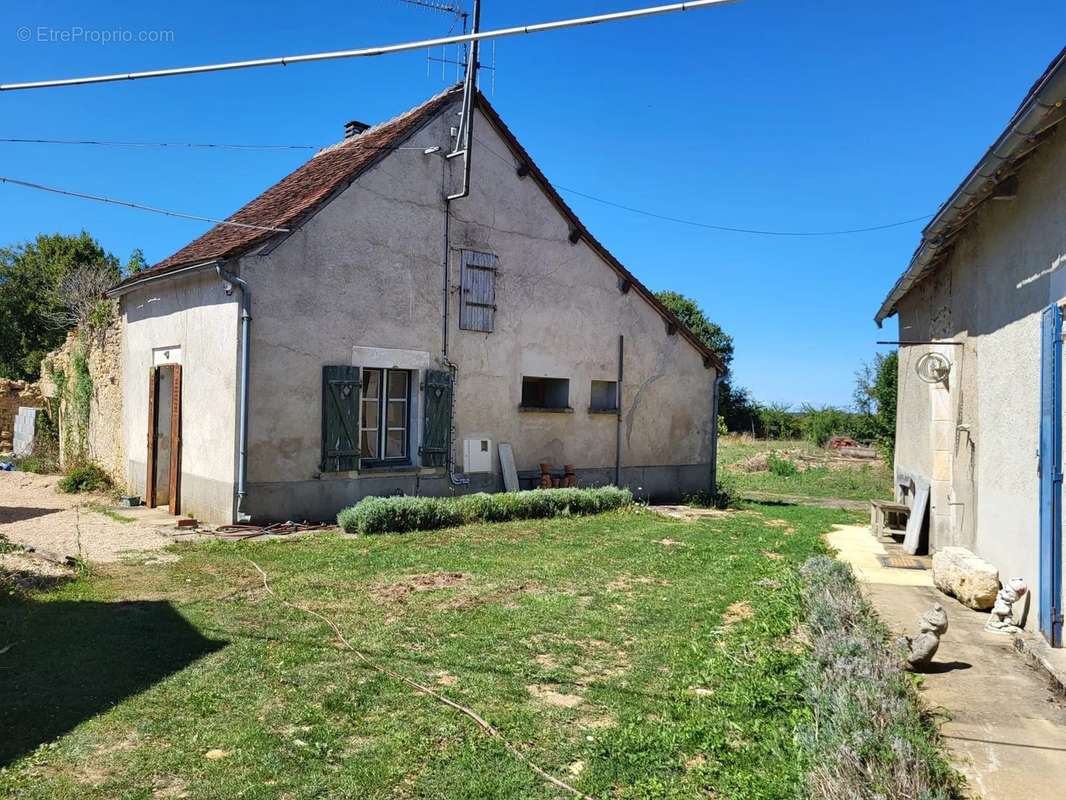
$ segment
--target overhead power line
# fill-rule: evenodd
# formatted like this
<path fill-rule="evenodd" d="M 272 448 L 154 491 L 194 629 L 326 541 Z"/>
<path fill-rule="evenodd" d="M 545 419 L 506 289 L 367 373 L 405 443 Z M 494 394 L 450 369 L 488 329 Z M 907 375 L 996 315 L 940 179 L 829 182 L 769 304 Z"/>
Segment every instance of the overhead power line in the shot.
<path fill-rule="evenodd" d="M 691 1 L 625 11 L 525 25 L 383 46 L 306 54 L 145 71 L 62 79 L 0 84 L 0 91 L 7 91 L 81 85 L 166 77 L 273 66 L 285 66 L 301 63 L 375 56 L 441 46 L 486 40 L 638 18 L 685 11 L 731 3 L 738 0 L 693 0 Z"/>
<path fill-rule="evenodd" d="M 783 237 L 811 237 L 844 235 L 878 231 L 910 224 L 928 219 L 933 214 L 927 214 L 886 224 L 859 228 L 818 231 L 786 231 L 743 228 L 703 222 L 670 216 L 622 204 L 553 183 L 552 185 L 557 191 L 569 193 L 625 211 L 669 222 L 718 231 L 757 235 Z M 484 150 L 510 166 L 516 166 L 515 160 L 499 153 L 476 135 L 475 139 Z"/>
<path fill-rule="evenodd" d="M 187 142 L 143 142 L 92 140 L 15 138 L 0 138 L 0 143 L 32 144 L 84 145 L 141 148 L 192 148 L 246 150 L 319 150 L 319 146 L 311 145 L 264 144 L 191 143 Z"/>
<path fill-rule="evenodd" d="M 552 185 L 557 190 L 628 212 L 668 222 L 711 230 L 752 235 L 783 237 L 818 237 L 846 235 L 880 231 L 924 221 L 933 215 L 927 214 L 894 222 L 858 228 L 814 231 L 789 231 L 745 228 L 676 217 L 623 204 L 557 184 Z M 129 142 L 102 140 L 69 140 L 18 138 L 0 138 L 0 143 L 83 145 L 148 148 L 188 148 L 254 150 L 322 150 L 326 145 L 293 145 L 287 144 L 265 145 L 231 143 Z M 492 148 L 479 137 L 475 136 L 475 140 L 490 154 L 511 166 L 515 165 L 514 159 L 504 156 Z M 377 149 L 425 151 L 424 147 L 410 146 L 384 146 Z M 170 215 L 199 220 L 218 222 L 209 218 L 174 213 Z M 60 192 L 88 199 L 98 199 L 94 196 L 66 192 Z M 115 200 L 119 204 L 139 208 L 143 207 Z M 223 221 L 222 224 L 242 225 Z M 356 146 L 357 141 L 348 146 Z"/>
<path fill-rule="evenodd" d="M 178 212 L 102 196 L 67 190 L 26 181 L 0 176 L 0 183 L 7 183 L 13 185 L 57 194 L 132 208 L 168 216 L 243 228 L 274 232 L 288 233 L 289 229 L 243 223 Z"/>
<path fill-rule="evenodd" d="M 834 230 L 812 231 L 788 231 L 744 228 L 727 226 L 674 217 L 628 206 L 555 184 L 557 190 L 582 197 L 606 205 L 633 213 L 679 224 L 720 231 L 755 235 L 785 237 L 812 237 L 845 235 L 879 231 L 923 221 L 933 216 L 931 213 L 899 221 L 866 227 Z"/>

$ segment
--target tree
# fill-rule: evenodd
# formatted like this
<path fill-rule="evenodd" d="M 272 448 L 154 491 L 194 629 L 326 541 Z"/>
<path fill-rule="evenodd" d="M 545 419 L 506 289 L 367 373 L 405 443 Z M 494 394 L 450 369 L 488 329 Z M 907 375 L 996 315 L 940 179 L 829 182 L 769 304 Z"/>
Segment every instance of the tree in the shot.
<path fill-rule="evenodd" d="M 729 370 L 734 356 L 734 339 L 718 325 L 709 319 L 701 307 L 693 300 L 677 292 L 665 291 L 656 292 L 656 297 L 707 346 L 716 352 Z M 728 376 L 719 386 L 719 412 L 729 430 L 736 431 L 750 430 L 753 424 L 758 424 L 756 404 L 747 389 L 732 386 Z"/>
<path fill-rule="evenodd" d="M 38 377 L 42 358 L 50 351 L 62 343 L 69 327 L 69 319 L 63 320 L 66 303 L 60 287 L 72 275 L 88 272 L 106 276 L 111 284 L 121 277 L 122 271 L 117 258 L 103 249 L 87 232 L 83 231 L 78 235 L 39 234 L 34 241 L 0 249 L 0 377 L 34 380 Z"/>
<path fill-rule="evenodd" d="M 894 451 L 896 428 L 898 377 L 898 351 L 893 351 L 886 355 L 879 354 L 875 355 L 876 375 L 872 390 L 877 409 L 876 415 L 878 442 L 888 462 L 894 461 Z"/>
<path fill-rule="evenodd" d="M 898 354 L 896 350 L 887 354 L 876 353 L 872 364 L 865 361 L 856 374 L 856 384 L 853 396 L 857 411 L 868 419 L 875 439 L 889 461 L 894 457 L 898 374 Z"/>

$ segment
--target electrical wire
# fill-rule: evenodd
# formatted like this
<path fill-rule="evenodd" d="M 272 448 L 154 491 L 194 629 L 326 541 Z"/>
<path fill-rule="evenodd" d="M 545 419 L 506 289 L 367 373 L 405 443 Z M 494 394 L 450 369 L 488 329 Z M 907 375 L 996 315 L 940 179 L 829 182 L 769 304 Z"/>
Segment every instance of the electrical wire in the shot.
<path fill-rule="evenodd" d="M 229 226 L 273 232 L 288 233 L 288 229 L 237 222 L 178 212 L 107 197 L 57 188 L 36 183 L 0 176 L 0 183 L 4 183 L 62 195 L 127 207 L 168 216 Z"/>
<path fill-rule="evenodd" d="M 669 222 L 719 231 L 756 235 L 783 237 L 821 237 L 845 235 L 879 231 L 911 224 L 929 219 L 933 214 L 926 214 L 916 217 L 889 223 L 859 228 L 818 231 L 787 231 L 743 228 L 719 225 L 665 215 L 621 204 L 566 187 L 554 184 L 557 190 L 582 197 L 611 207 Z"/>
<path fill-rule="evenodd" d="M 556 184 L 551 184 L 555 190 L 572 194 L 622 210 L 669 222 L 718 231 L 757 235 L 781 237 L 811 237 L 844 235 L 878 231 L 923 221 L 933 216 L 933 213 L 885 224 L 860 228 L 823 231 L 780 231 L 726 226 L 674 217 L 625 205 Z M 510 166 L 516 167 L 517 163 L 514 159 L 502 155 L 475 135 L 474 138 L 483 149 Z"/>
<path fill-rule="evenodd" d="M 92 140 L 51 139 L 17 138 L 0 138 L 0 143 L 35 144 L 87 145 L 121 147 L 144 148 L 193 148 L 216 149 L 249 150 L 317 150 L 322 148 L 314 145 L 262 144 L 242 144 L 179 142 L 143 142 Z"/>
<path fill-rule="evenodd" d="M 628 212 L 667 222 L 716 231 L 753 235 L 779 237 L 825 237 L 858 234 L 885 230 L 916 223 L 930 218 L 932 213 L 888 223 L 856 228 L 816 231 L 790 231 L 736 227 L 676 217 L 630 206 L 557 184 L 552 184 L 554 189 Z M 1 143 L 58 144 L 127 147 L 189 148 L 255 150 L 322 150 L 318 145 L 277 145 L 163 142 L 132 142 L 96 140 L 35 139 L 27 138 L 0 138 Z M 178 217 L 273 231 L 280 229 L 222 221 L 142 206 L 135 204 L 71 192 L 0 178 L 3 181 L 88 199 L 95 199 Z M 474 139 L 487 152 L 510 166 L 517 166 L 515 159 L 501 154 L 475 135 Z M 355 141 L 350 145 L 377 149 L 426 151 L 424 147 L 408 146 L 382 146 L 362 145 Z"/>

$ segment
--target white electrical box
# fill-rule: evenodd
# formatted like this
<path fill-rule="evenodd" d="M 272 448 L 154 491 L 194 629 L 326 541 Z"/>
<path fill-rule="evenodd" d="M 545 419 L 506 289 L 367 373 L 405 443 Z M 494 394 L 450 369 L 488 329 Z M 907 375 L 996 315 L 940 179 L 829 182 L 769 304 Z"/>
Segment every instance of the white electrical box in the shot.
<path fill-rule="evenodd" d="M 463 465 L 465 473 L 486 473 L 492 471 L 492 442 L 488 438 L 464 438 L 464 454 Z"/>

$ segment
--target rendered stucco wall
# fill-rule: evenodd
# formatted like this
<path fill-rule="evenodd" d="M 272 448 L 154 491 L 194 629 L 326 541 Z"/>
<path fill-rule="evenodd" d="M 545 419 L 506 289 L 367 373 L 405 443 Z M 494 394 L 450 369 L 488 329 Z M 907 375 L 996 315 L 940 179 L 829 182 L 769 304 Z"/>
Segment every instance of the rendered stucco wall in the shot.
<path fill-rule="evenodd" d="M 930 540 L 934 549 L 951 544 L 965 545 L 998 567 L 1002 578 L 1023 575 L 1033 590 L 1034 604 L 1029 623 L 1035 623 L 1039 573 L 1039 479 L 1036 453 L 1039 445 L 1041 312 L 1066 297 L 1066 163 L 1066 136 L 1061 130 L 1021 168 L 1018 195 L 1013 201 L 985 202 L 943 266 L 903 298 L 899 305 L 899 338 L 963 342 L 963 346 L 903 347 L 900 353 L 896 464 L 897 476 L 920 475 L 933 482 Z M 915 361 L 931 348 L 943 353 L 953 362 L 948 388 L 923 384 L 914 373 Z"/>
<path fill-rule="evenodd" d="M 616 380 L 619 334 L 625 337 L 623 453 L 624 477 L 640 495 L 664 495 L 709 488 L 713 369 L 704 368 L 701 354 L 680 335 L 668 335 L 664 321 L 635 291 L 621 292 L 615 272 L 585 243 L 570 244 L 568 224 L 532 179 L 519 179 L 507 146 L 485 118 L 478 116 L 471 196 L 451 203 L 449 242 L 449 358 L 458 368 L 456 391 L 456 457 L 461 468 L 463 438 L 478 435 L 492 439 L 493 472 L 475 474 L 469 487 L 453 487 L 441 470 L 412 469 L 389 473 L 321 473 L 321 368 L 326 364 L 440 369 L 445 211 L 442 188 L 455 188 L 455 178 L 441 157 L 410 148 L 394 152 L 362 176 L 271 252 L 242 258 L 238 269 L 254 288 L 248 509 L 252 514 L 326 516 L 363 495 L 398 491 L 438 494 L 501 487 L 496 447 L 501 442 L 512 442 L 519 471 L 535 469 L 539 461 L 577 465 L 583 483 L 603 483 L 614 479 L 616 418 L 588 412 L 591 380 Z M 460 249 L 486 251 L 498 256 L 496 329 L 489 334 L 459 328 Z M 572 413 L 519 413 L 522 375 L 569 378 Z M 445 112 L 405 144 L 408 148 L 448 147 L 453 116 Z M 421 431 L 421 410 L 415 401 L 414 447 Z"/>
<path fill-rule="evenodd" d="M 125 451 L 128 459 L 127 478 L 131 489 L 143 496 L 146 484 L 147 420 L 149 374 L 155 348 L 179 347 L 182 370 L 181 512 L 215 524 L 232 522 L 234 499 L 238 350 L 238 295 L 226 296 L 222 284 L 212 270 L 153 283 L 122 298 L 125 326 L 123 353 L 123 394 Z"/>

